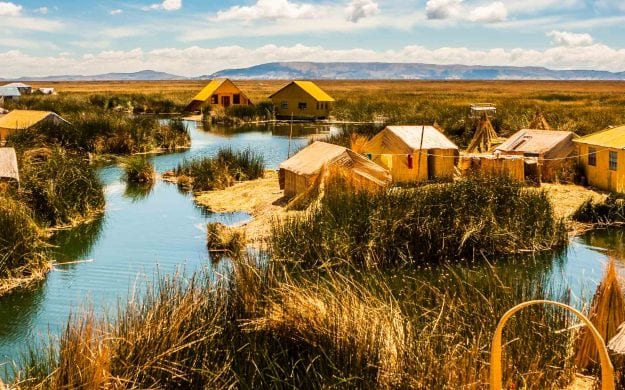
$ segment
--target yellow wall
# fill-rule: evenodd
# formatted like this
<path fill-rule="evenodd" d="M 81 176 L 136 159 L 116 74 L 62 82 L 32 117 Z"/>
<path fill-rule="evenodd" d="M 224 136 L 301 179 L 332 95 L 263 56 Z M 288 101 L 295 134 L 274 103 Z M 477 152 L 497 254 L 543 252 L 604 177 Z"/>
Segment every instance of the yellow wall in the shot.
<path fill-rule="evenodd" d="M 428 158 L 429 164 L 430 179 L 452 179 L 453 177 L 459 151 L 450 149 L 430 149 Z"/>
<path fill-rule="evenodd" d="M 328 117 L 331 108 L 332 102 L 318 102 L 310 95 L 303 90 L 298 86 L 294 84 L 291 84 L 278 92 L 271 98 L 275 108 L 276 115 L 282 117 L 290 118 L 292 114 L 296 118 L 324 118 Z M 306 103 L 306 109 L 303 110 L 298 107 L 299 103 Z M 287 102 L 287 108 L 283 108 L 282 102 Z"/>
<path fill-rule="evenodd" d="M 394 182 L 401 183 L 408 183 L 428 180 L 428 160 L 427 151 L 422 151 L 422 153 L 416 152 L 413 155 L 413 166 L 411 170 L 408 166 L 408 160 L 407 155 L 382 154 L 374 155 L 372 157 L 372 161 L 385 168 L 390 172 Z M 419 166 L 419 157 L 421 161 Z"/>
<path fill-rule="evenodd" d="M 217 95 L 218 99 L 218 103 L 214 106 L 211 102 L 211 98 L 206 102 L 214 107 L 217 106 L 224 107 L 223 102 L 223 96 L 228 97 L 230 102 L 230 106 L 234 106 L 234 95 L 239 94 L 240 96 L 240 103 L 235 105 L 249 105 L 250 103 L 249 99 L 243 94 L 241 90 L 228 80 L 223 83 L 214 93 L 213 95 Z"/>
<path fill-rule="evenodd" d="M 306 191 L 313 183 L 316 177 L 317 176 L 311 176 L 299 175 L 289 170 L 285 170 L 285 182 L 284 195 L 286 198 L 290 198 L 300 194 Z"/>
<path fill-rule="evenodd" d="M 589 147 L 593 147 L 592 145 L 580 144 L 580 161 L 584 169 L 588 184 L 599 189 L 616 192 L 625 192 L 625 151 L 617 149 L 608 149 L 600 146 L 596 146 L 596 166 L 592 166 L 588 165 L 589 154 Z M 617 166 L 617 171 L 611 171 L 609 168 L 609 151 L 613 151 L 618 153 Z"/>

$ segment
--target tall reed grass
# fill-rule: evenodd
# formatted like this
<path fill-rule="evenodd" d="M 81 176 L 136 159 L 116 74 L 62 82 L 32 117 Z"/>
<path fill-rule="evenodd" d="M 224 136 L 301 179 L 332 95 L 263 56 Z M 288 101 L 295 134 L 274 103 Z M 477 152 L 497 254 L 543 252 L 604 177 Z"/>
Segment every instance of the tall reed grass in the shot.
<path fill-rule="evenodd" d="M 477 176 L 452 183 L 413 188 L 384 190 L 375 194 L 360 192 L 340 177 L 329 178 L 319 206 L 302 215 L 295 216 L 273 223 L 270 244 L 274 255 L 283 260 L 300 263 L 310 267 L 346 262 L 363 266 L 392 266 L 411 263 L 419 264 L 449 260 L 471 260 L 520 252 L 545 250 L 565 244 L 567 237 L 564 225 L 554 217 L 552 207 L 545 193 L 527 190 L 513 180 L 503 177 L 481 177 Z"/>
<path fill-rule="evenodd" d="M 619 224 L 625 224 L 625 194 L 611 193 L 603 202 L 597 202 L 590 199 L 584 202 L 574 213 L 572 217 L 575 221 L 586 223 L 592 223 L 604 225 Z"/>
<path fill-rule="evenodd" d="M 241 151 L 236 151 L 230 148 L 222 148 L 217 152 L 216 156 L 199 158 L 192 160 L 185 160 L 175 168 L 175 172 L 176 176 L 181 177 L 190 178 L 192 182 L 193 191 L 206 191 L 216 189 L 221 189 L 230 186 L 236 181 L 253 180 L 264 176 L 265 164 L 263 157 L 250 149 L 246 149 Z"/>
<path fill-rule="evenodd" d="M 403 271 L 390 275 L 377 272 L 342 275 L 334 272 L 287 272 L 273 263 L 262 269 L 244 260 L 235 263 L 229 277 L 215 282 L 206 273 L 189 278 L 160 279 L 142 299 L 132 301 L 113 318 L 101 321 L 90 314 L 71 318 L 57 348 L 32 350 L 15 382 L 22 388 L 213 388 L 218 389 L 235 388 L 483 388 L 487 382 L 490 337 L 498 319 L 510 306 L 529 299 L 542 298 L 564 299 L 556 293 L 545 288 L 543 283 L 549 269 L 538 261 L 532 266 L 523 268 L 510 264 L 511 272 L 492 267 L 486 272 L 453 267 L 442 268 L 439 272 Z M 571 378 L 570 333 L 554 331 L 565 329 L 570 325 L 570 318 L 562 312 L 548 308 L 534 308 L 524 312 L 507 328 L 504 381 L 509 385 L 548 389 L 565 387 Z"/>
<path fill-rule="evenodd" d="M 154 182 L 156 178 L 156 174 L 154 166 L 150 160 L 144 156 L 134 156 L 126 159 L 122 164 L 125 178 L 128 183 L 143 184 L 150 184 Z"/>
<path fill-rule="evenodd" d="M 94 169 L 85 158 L 60 149 L 55 149 L 36 158 L 25 159 L 21 170 L 22 182 L 19 196 L 33 211 L 37 221 L 50 226 L 67 225 L 83 219 L 101 210 L 104 205 L 104 196 L 103 187 Z"/>

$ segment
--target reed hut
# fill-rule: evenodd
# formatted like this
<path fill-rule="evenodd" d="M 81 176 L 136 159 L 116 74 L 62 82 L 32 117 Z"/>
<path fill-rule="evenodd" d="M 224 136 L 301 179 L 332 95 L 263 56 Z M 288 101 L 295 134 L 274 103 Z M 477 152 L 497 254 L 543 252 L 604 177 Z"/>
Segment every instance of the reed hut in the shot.
<path fill-rule="evenodd" d="M 332 105 L 336 101 L 316 84 L 310 81 L 292 81 L 270 96 L 275 108 L 276 117 L 280 118 L 317 119 L 328 118 Z"/>
<path fill-rule="evenodd" d="M 523 129 L 514 134 L 505 142 L 496 148 L 494 153 L 498 155 L 521 156 L 527 157 L 530 163 L 532 158 L 538 161 L 538 171 L 536 177 L 541 181 L 554 181 L 568 178 L 574 172 L 575 158 L 577 154 L 577 149 L 573 140 L 578 137 L 574 133 L 567 131 L 552 131 L 532 129 Z M 526 164 L 526 177 L 534 175 L 534 172 L 528 172 L 534 169 Z"/>
<path fill-rule="evenodd" d="M 13 110 L 6 115 L 0 118 L 0 141 L 5 141 L 8 135 L 15 131 L 28 129 L 43 122 L 49 121 L 55 123 L 66 123 L 68 122 L 55 113 L 48 111 L 20 110 Z"/>
<path fill-rule="evenodd" d="M 525 170 L 526 158 L 522 156 L 498 156 L 490 154 L 478 154 L 476 155 L 464 155 L 460 157 L 460 161 L 458 165 L 462 175 L 466 176 L 472 173 L 487 176 L 506 176 L 520 182 L 525 182 Z"/>
<path fill-rule="evenodd" d="M 193 99 L 186 108 L 185 111 L 190 112 L 199 111 L 203 106 L 214 108 L 227 108 L 231 106 L 248 105 L 253 105 L 252 101 L 245 95 L 241 89 L 230 80 L 225 78 L 211 80 Z"/>
<path fill-rule="evenodd" d="M 1 147 L 0 150 L 0 182 L 19 183 L 19 172 L 16 153 L 14 148 Z"/>
<path fill-rule="evenodd" d="M 285 197 L 290 198 L 303 193 L 311 187 L 322 170 L 324 166 L 338 167 L 348 171 L 355 185 L 365 188 L 379 188 L 390 184 L 392 180 L 388 171 L 362 156 L 344 147 L 319 141 L 316 141 L 287 160 L 280 165 L 280 188 L 284 190 Z"/>
<path fill-rule="evenodd" d="M 499 137 L 493 127 L 487 114 L 483 113 L 480 121 L 477 126 L 473 137 L 466 151 L 468 153 L 485 153 L 490 151 L 496 145 L 500 145 L 503 141 Z"/>
<path fill-rule="evenodd" d="M 438 179 L 452 179 L 459 156 L 459 148 L 441 132 L 432 126 L 387 126 L 367 143 L 364 148 L 366 153 L 374 162 L 387 169 L 391 174 L 395 182 L 404 183 Z"/>
<path fill-rule="evenodd" d="M 611 128 L 574 140 L 579 146 L 579 163 L 583 168 L 585 177 L 589 185 L 603 190 L 617 192 L 625 192 L 625 126 Z"/>

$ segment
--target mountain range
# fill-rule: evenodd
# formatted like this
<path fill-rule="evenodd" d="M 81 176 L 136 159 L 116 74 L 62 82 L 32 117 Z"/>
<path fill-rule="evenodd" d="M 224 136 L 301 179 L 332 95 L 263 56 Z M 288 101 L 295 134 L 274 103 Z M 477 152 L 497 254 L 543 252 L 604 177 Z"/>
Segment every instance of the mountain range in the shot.
<path fill-rule="evenodd" d="M 71 75 L 40 77 L 23 77 L 13 81 L 145 81 L 168 80 L 200 80 L 224 77 L 235 79 L 262 79 L 266 80 L 311 79 L 360 80 L 392 79 L 396 80 L 409 79 L 436 80 L 625 80 L 625 72 L 616 72 L 589 70 L 556 70 L 540 67 L 484 66 L 458 65 L 440 65 L 417 63 L 344 62 L 275 62 L 237 69 L 227 69 L 197 77 L 187 77 L 150 70 L 131 73 L 111 73 L 87 76 L 79 75 Z"/>

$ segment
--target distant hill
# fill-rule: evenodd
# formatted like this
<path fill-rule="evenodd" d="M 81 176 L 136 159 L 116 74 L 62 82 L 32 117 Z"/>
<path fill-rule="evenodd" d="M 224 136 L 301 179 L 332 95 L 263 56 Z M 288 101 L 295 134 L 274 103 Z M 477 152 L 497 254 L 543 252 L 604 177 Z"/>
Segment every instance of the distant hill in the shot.
<path fill-rule="evenodd" d="M 85 76 L 81 75 L 65 75 L 55 76 L 33 77 L 22 77 L 16 80 L 18 81 L 148 81 L 171 80 L 184 80 L 188 78 L 163 72 L 159 72 L 151 70 L 144 70 L 139 72 L 127 73 L 111 73 L 96 75 Z"/>
<path fill-rule="evenodd" d="M 458 65 L 440 65 L 417 63 L 339 62 L 324 63 L 314 62 L 274 62 L 238 69 L 227 69 L 211 74 L 190 78 L 163 72 L 148 70 L 131 73 L 111 73 L 87 76 L 79 75 L 69 75 L 38 77 L 22 77 L 16 81 L 146 81 L 169 80 L 202 80 L 223 77 L 235 79 L 279 79 L 283 80 L 296 79 L 313 79 L 364 80 L 389 79 L 399 80 L 406 79 L 437 80 L 625 80 L 625 72 L 616 72 L 585 70 L 554 70 L 542 67 L 482 66 Z"/>
<path fill-rule="evenodd" d="M 206 79 L 218 77 L 226 77 L 236 79 L 359 79 L 380 79 L 467 80 L 625 80 L 625 72 L 616 73 L 605 71 L 581 70 L 553 70 L 541 67 L 481 66 L 455 65 L 439 65 L 416 63 L 371 63 L 341 62 L 327 63 L 305 62 L 278 62 L 263 64 L 241 69 L 229 69 L 220 71 L 213 74 L 200 77 L 197 79 Z"/>

